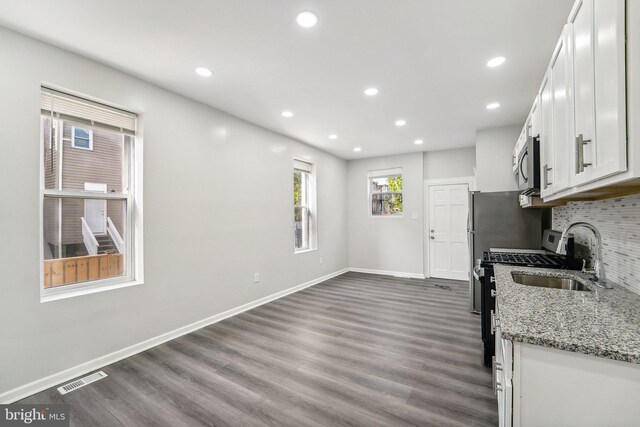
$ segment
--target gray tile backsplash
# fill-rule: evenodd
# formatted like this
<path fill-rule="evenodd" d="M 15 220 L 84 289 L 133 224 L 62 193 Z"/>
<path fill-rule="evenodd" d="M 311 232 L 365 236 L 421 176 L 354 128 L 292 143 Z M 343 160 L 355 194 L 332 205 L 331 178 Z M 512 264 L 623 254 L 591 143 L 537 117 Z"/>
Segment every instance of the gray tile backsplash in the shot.
<path fill-rule="evenodd" d="M 602 234 L 603 256 L 606 274 L 610 280 L 625 287 L 634 292 L 640 294 L 640 195 L 591 202 L 571 202 L 564 206 L 553 208 L 553 229 L 562 230 L 570 223 L 576 221 L 585 221 L 594 225 Z M 590 259 L 594 240 L 591 232 L 582 228 L 576 228 L 573 232 L 576 244 L 576 255 Z"/>

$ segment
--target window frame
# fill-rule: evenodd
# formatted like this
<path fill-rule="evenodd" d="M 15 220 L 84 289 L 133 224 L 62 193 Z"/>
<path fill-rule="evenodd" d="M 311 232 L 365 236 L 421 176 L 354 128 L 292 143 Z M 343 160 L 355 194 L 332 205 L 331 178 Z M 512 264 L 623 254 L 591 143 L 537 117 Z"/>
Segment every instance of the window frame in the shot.
<path fill-rule="evenodd" d="M 403 169 L 398 167 L 389 169 L 369 171 L 367 175 L 368 197 L 368 215 L 372 218 L 402 218 L 404 214 L 404 186 Z M 381 194 L 400 195 L 402 198 L 402 211 L 398 213 L 384 214 L 373 214 L 373 200 L 374 194 L 380 195 Z M 391 191 L 381 192 L 376 192 L 372 191 L 372 186 L 373 180 L 383 178 L 390 178 L 393 177 L 402 177 L 402 191 L 398 192 Z"/>
<path fill-rule="evenodd" d="M 71 146 L 73 148 L 85 150 L 89 151 L 93 151 L 93 129 L 79 126 L 72 125 Z M 83 140 L 86 140 L 86 138 L 76 136 L 76 130 L 80 129 L 83 131 L 87 131 L 89 134 L 88 143 L 89 141 L 89 147 L 84 147 L 76 145 L 76 138 Z"/>
<path fill-rule="evenodd" d="M 41 303 L 142 284 L 144 283 L 143 253 L 142 182 L 143 175 L 142 164 L 142 137 L 138 130 L 133 134 L 123 133 L 123 138 L 129 138 L 124 143 L 124 153 L 123 175 L 126 174 L 127 180 L 122 182 L 122 193 L 98 193 L 62 190 L 60 179 L 57 189 L 47 189 L 45 181 L 44 149 L 54 143 L 58 147 L 62 147 L 64 123 L 73 123 L 75 120 L 66 120 L 55 114 L 41 114 L 39 118 L 40 128 L 40 171 L 39 224 L 40 250 L 40 269 L 39 282 Z M 126 205 L 123 239 L 125 244 L 125 275 L 54 287 L 44 288 L 44 246 L 45 242 L 44 229 L 44 202 L 46 198 L 60 199 L 74 199 L 122 200 Z M 44 141 L 44 118 L 56 119 L 58 132 L 48 141 Z M 93 126 L 84 125 L 72 126 L 91 131 L 91 142 L 93 139 Z M 140 119 L 136 115 L 136 130 Z M 72 146 L 75 138 L 72 132 Z M 86 150 L 84 147 L 73 147 Z"/>
<path fill-rule="evenodd" d="M 302 176 L 307 176 L 303 180 L 305 184 L 305 198 L 306 204 L 296 205 L 294 200 L 293 210 L 294 214 L 293 218 L 294 226 L 293 242 L 294 244 L 294 253 L 298 254 L 317 250 L 316 192 L 315 171 L 315 165 L 307 160 L 294 158 L 293 174 L 300 172 Z M 307 232 L 308 238 L 308 243 L 306 247 L 296 248 L 295 222 L 295 213 L 297 208 L 302 208 L 307 210 L 307 218 L 308 228 Z M 297 161 L 309 165 L 309 170 L 304 170 L 295 166 Z M 300 198 L 302 203 L 303 197 Z"/>

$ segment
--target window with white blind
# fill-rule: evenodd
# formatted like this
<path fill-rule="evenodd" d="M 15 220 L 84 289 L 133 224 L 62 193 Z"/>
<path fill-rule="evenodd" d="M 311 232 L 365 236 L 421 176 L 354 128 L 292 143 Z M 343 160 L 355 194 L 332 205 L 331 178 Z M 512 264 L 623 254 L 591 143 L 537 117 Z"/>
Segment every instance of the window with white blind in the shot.
<path fill-rule="evenodd" d="M 315 179 L 313 173 L 313 165 L 307 162 L 294 159 L 293 182 L 294 218 L 294 247 L 296 252 L 310 250 L 315 248 Z"/>
<path fill-rule="evenodd" d="M 369 171 L 368 174 L 370 211 L 372 216 L 400 216 L 403 212 L 403 191 L 402 168 L 394 168 L 385 170 Z"/>
<path fill-rule="evenodd" d="M 135 283 L 141 279 L 141 242 L 135 230 L 141 230 L 141 200 L 135 200 L 141 185 L 137 172 L 141 157 L 141 148 L 136 146 L 136 130 L 137 116 L 133 113 L 42 86 L 41 95 L 41 205 L 42 211 L 41 234 L 43 244 L 41 266 L 41 300 L 48 300 L 118 285 Z"/>

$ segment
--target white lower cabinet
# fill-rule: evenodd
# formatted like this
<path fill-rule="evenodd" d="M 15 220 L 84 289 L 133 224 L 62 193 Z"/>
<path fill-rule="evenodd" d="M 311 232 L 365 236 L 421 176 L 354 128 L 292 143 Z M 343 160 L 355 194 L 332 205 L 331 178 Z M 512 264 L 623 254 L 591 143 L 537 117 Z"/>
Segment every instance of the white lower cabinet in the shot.
<path fill-rule="evenodd" d="M 512 426 L 513 388 L 512 382 L 513 372 L 512 342 L 501 338 L 501 332 L 498 320 L 495 329 L 495 354 L 492 365 L 493 379 L 493 387 L 497 398 L 499 417 L 499 427 L 508 427 Z M 496 306 L 495 318 L 499 320 L 499 307 Z"/>
<path fill-rule="evenodd" d="M 498 402 L 499 426 L 573 426 L 592 427 L 640 426 L 640 365 L 535 345 L 502 339 L 499 326 L 496 330 L 496 354 L 494 362 L 494 385 Z"/>

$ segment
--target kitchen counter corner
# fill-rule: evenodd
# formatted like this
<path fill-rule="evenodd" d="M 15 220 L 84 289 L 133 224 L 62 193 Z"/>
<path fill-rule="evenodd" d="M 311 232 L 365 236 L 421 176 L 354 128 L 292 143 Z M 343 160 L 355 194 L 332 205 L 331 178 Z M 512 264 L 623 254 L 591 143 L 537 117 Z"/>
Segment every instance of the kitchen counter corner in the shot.
<path fill-rule="evenodd" d="M 614 283 L 614 289 L 601 289 L 586 280 L 584 275 L 575 271 L 521 267 L 495 264 L 496 296 L 500 314 L 501 337 L 509 340 L 633 363 L 640 364 L 640 296 Z M 513 279 L 512 272 L 517 272 L 554 277 L 570 277 L 588 285 L 590 292 L 543 288 L 518 284 Z"/>

